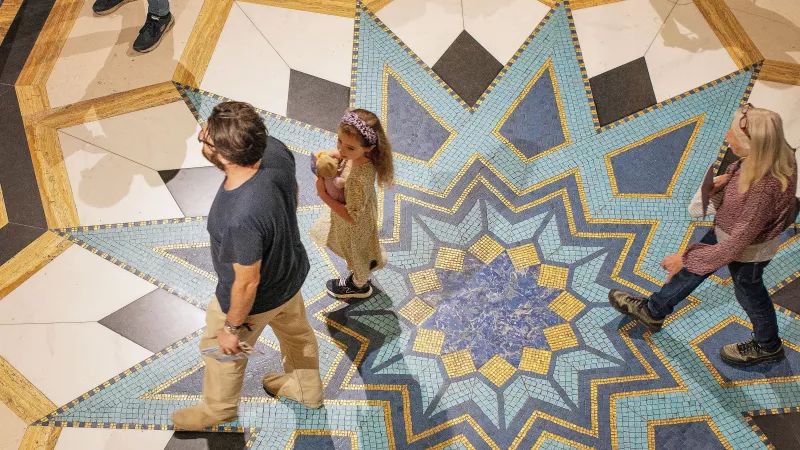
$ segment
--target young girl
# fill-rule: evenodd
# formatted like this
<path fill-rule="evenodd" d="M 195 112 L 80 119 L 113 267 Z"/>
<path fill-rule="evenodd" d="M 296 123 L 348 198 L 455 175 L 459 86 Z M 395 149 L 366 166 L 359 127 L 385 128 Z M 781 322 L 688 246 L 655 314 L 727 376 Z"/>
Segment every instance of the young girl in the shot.
<path fill-rule="evenodd" d="M 329 294 L 337 299 L 366 298 L 372 295 L 373 289 L 369 279 L 372 271 L 383 268 L 386 263 L 386 254 L 379 241 L 379 233 L 376 186 L 376 180 L 381 187 L 393 184 L 393 164 L 391 146 L 379 119 L 374 113 L 361 109 L 356 109 L 345 114 L 338 129 L 337 150 L 329 154 L 340 159 L 342 164 L 348 164 L 349 174 L 345 182 L 345 204 L 335 200 L 326 192 L 323 178 L 317 178 L 317 194 L 331 209 L 330 220 L 324 217 L 313 226 L 311 233 L 316 242 L 322 243 L 346 261 L 350 274 L 338 280 L 329 280 L 326 285 Z"/>
<path fill-rule="evenodd" d="M 683 253 L 666 257 L 661 264 L 668 273 L 667 283 L 648 299 L 639 298 L 618 290 L 612 290 L 609 295 L 610 304 L 620 312 L 637 320 L 654 332 L 660 330 L 666 317 L 707 278 L 727 264 L 733 279 L 735 296 L 753 325 L 754 337 L 748 341 L 723 346 L 720 350 L 721 359 L 730 365 L 745 366 L 778 360 L 784 357 L 774 306 L 762 278 L 763 271 L 778 251 L 780 235 L 791 215 L 794 206 L 798 177 L 795 156 L 785 139 L 781 117 L 774 112 L 745 104 L 736 113 L 726 137 L 732 151 L 741 159 L 730 166 L 726 174 L 715 179 L 712 195 L 724 189 L 721 202 L 715 201 L 716 213 L 713 227 L 701 241 L 692 245 Z"/>

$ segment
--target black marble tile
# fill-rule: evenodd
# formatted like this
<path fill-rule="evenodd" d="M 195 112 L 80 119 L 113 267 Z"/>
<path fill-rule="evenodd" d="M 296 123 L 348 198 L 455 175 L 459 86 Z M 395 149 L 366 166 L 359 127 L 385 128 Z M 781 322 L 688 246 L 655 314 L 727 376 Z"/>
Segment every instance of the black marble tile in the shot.
<path fill-rule="evenodd" d="M 655 104 L 656 100 L 645 58 L 643 57 L 591 78 L 590 82 L 600 124 L 603 126 L 646 108 Z"/>
<path fill-rule="evenodd" d="M 769 439 L 776 450 L 794 450 L 800 448 L 800 427 L 797 426 L 800 422 L 800 413 L 775 414 L 752 417 L 754 421 Z"/>
<path fill-rule="evenodd" d="M 800 314 L 800 279 L 796 279 L 788 285 L 782 288 L 772 296 L 772 300 L 776 304 L 794 312 Z"/>
<path fill-rule="evenodd" d="M 331 131 L 335 132 L 345 111 L 349 105 L 350 88 L 295 70 L 291 69 L 287 113 L 288 117 Z"/>
<path fill-rule="evenodd" d="M 247 441 L 247 436 L 243 433 L 213 433 L 191 432 L 175 432 L 173 436 L 166 446 L 164 450 L 239 450 L 244 449 Z"/>
<path fill-rule="evenodd" d="M 432 67 L 433 71 L 441 77 L 462 99 L 470 105 L 474 105 L 502 69 L 504 65 L 498 61 L 479 43 L 467 32 L 463 31 L 456 39 L 438 61 Z"/>
<path fill-rule="evenodd" d="M 158 289 L 102 319 L 99 323 L 124 337 L 153 352 L 157 352 L 203 327 L 205 323 L 205 312 L 162 289 Z"/>
<path fill-rule="evenodd" d="M 47 225 L 40 197 L 27 140 L 20 115 L 16 94 L 13 86 L 0 85 L 0 128 L 2 163 L 0 163 L 0 184 L 10 222 L 47 229 Z"/>
<path fill-rule="evenodd" d="M 201 167 L 184 169 L 159 171 L 159 174 L 178 205 L 185 216 L 189 217 L 200 216 L 207 216 L 214 198 L 225 177 L 223 172 L 215 167 Z"/>
<path fill-rule="evenodd" d="M 5 263 L 44 233 L 46 230 L 39 228 L 25 226 L 12 223 L 8 223 L 4 227 L 0 228 L 0 265 Z"/>
<path fill-rule="evenodd" d="M 18 12 L 7 33 L 0 47 L 0 83 L 13 85 L 16 81 L 41 30 L 56 0 L 27 0 L 22 2 Z"/>

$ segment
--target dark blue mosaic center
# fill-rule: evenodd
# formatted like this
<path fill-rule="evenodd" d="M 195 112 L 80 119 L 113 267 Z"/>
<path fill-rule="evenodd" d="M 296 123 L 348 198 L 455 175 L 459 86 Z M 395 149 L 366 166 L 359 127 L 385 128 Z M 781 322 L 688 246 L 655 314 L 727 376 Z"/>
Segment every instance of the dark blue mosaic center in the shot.
<path fill-rule="evenodd" d="M 421 326 L 440 330 L 445 333 L 444 354 L 470 348 L 476 365 L 481 366 L 495 355 L 501 355 L 509 362 L 517 366 L 524 347 L 548 349 L 548 344 L 542 332 L 544 328 L 563 323 L 562 319 L 548 308 L 549 303 L 562 291 L 537 285 L 539 266 L 516 270 L 507 254 L 503 253 L 488 265 L 468 254 L 462 272 L 437 270 L 444 290 L 427 294 L 422 298 L 435 307 L 437 311 Z"/>

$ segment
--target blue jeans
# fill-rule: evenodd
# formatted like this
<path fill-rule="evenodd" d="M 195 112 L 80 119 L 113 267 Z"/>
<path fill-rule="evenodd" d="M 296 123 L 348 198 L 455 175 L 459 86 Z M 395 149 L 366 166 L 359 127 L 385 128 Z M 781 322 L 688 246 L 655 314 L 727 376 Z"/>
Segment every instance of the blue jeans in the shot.
<path fill-rule="evenodd" d="M 763 348 L 773 348 L 781 343 L 778 332 L 776 313 L 768 291 L 764 285 L 762 275 L 770 261 L 753 263 L 733 262 L 728 265 L 733 281 L 735 293 L 737 300 L 753 324 L 754 338 L 757 344 Z M 684 268 L 657 292 L 650 296 L 648 303 L 648 310 L 654 318 L 663 318 L 672 313 L 675 307 L 688 296 L 705 280 L 712 274 L 700 275 L 690 272 Z M 712 245 L 718 243 L 713 228 L 703 238 L 700 242 Z"/>
<path fill-rule="evenodd" d="M 166 16 L 170 11 L 169 0 L 148 0 L 148 14 L 154 14 L 160 16 Z"/>

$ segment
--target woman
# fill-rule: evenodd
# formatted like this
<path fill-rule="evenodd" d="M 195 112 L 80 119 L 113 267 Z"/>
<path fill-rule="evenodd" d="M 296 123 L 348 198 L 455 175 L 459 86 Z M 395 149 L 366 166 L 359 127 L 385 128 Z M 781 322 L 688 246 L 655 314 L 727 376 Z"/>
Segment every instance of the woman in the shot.
<path fill-rule="evenodd" d="M 618 311 L 637 320 L 653 332 L 660 330 L 666 317 L 707 278 L 723 266 L 728 265 L 733 281 L 736 298 L 753 324 L 753 340 L 724 346 L 719 352 L 724 362 L 738 366 L 746 366 L 779 360 L 785 355 L 778 331 L 776 313 L 762 278 L 763 271 L 778 251 L 780 237 L 795 199 L 797 171 L 794 153 L 785 140 L 781 117 L 776 113 L 746 104 L 737 110 L 726 138 L 733 152 L 741 159 L 730 166 L 725 175 L 715 178 L 712 196 L 716 210 L 714 226 L 699 243 L 692 244 L 683 254 L 676 254 L 666 257 L 660 265 L 668 272 L 667 283 L 649 298 L 639 298 L 617 290 L 610 290 L 609 303 Z"/>

